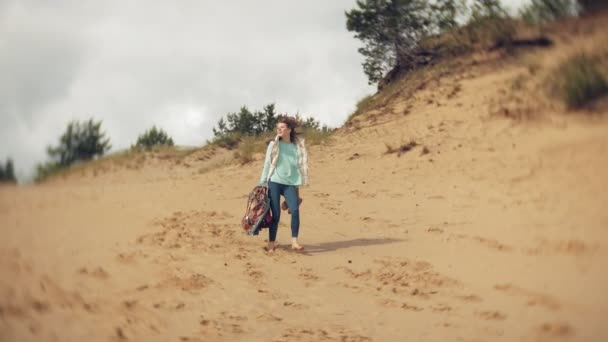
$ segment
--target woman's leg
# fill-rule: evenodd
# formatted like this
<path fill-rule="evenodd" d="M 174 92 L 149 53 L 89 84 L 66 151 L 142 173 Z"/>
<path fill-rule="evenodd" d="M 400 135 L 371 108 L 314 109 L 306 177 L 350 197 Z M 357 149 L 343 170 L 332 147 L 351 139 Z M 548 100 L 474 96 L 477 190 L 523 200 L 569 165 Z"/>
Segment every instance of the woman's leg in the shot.
<path fill-rule="evenodd" d="M 269 182 L 268 186 L 269 190 L 270 203 L 270 207 L 272 215 L 272 221 L 270 225 L 269 232 L 269 245 L 273 245 L 276 240 L 278 228 L 280 217 L 280 206 L 281 184 Z"/>
<path fill-rule="evenodd" d="M 298 192 L 296 186 L 287 186 L 285 189 L 283 194 L 291 211 L 291 226 L 292 238 L 298 239 L 300 222 L 299 211 Z"/>

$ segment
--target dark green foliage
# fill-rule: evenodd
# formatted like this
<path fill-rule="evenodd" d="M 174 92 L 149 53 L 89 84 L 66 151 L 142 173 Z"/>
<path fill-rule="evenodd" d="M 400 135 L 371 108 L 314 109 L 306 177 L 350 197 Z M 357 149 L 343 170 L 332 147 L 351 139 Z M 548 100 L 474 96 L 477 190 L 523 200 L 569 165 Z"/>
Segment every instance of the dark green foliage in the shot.
<path fill-rule="evenodd" d="M 608 95 L 608 83 L 598 68 L 595 60 L 583 54 L 573 57 L 556 69 L 556 78 L 555 83 L 556 89 L 559 95 L 570 108 L 580 108 L 584 107 L 594 100 L 602 96 Z"/>
<path fill-rule="evenodd" d="M 0 183 L 6 182 L 9 183 L 16 183 L 16 178 L 14 172 L 14 167 L 12 159 L 8 158 L 5 165 L 3 165 L 0 161 Z"/>
<path fill-rule="evenodd" d="M 347 19 L 346 26 L 348 31 L 355 32 L 355 38 L 360 39 L 365 45 L 358 50 L 365 58 L 363 65 L 364 71 L 368 78 L 370 84 L 378 82 L 383 76 L 387 72 L 397 65 L 403 65 L 407 63 L 420 40 L 431 32 L 432 28 L 428 2 L 420 0 L 357 0 L 357 8 L 345 13 Z"/>
<path fill-rule="evenodd" d="M 506 12 L 501 6 L 499 0 L 476 0 L 472 1 L 452 0 L 358 0 L 356 8 L 346 12 L 346 26 L 349 31 L 355 32 L 355 38 L 360 39 L 365 45 L 358 50 L 365 58 L 363 65 L 364 72 L 368 77 L 369 84 L 373 84 L 381 80 L 389 71 L 398 69 L 409 70 L 428 63 L 429 56 L 434 56 L 436 51 L 425 51 L 420 47 L 421 42 L 442 33 L 455 31 L 459 28 L 457 19 L 469 18 L 467 25 L 472 24 L 468 35 L 476 34 L 472 38 L 479 41 L 485 39 L 481 35 L 481 31 L 493 30 L 488 35 L 504 40 L 512 34 L 505 25 L 487 25 L 489 21 L 506 18 Z"/>
<path fill-rule="evenodd" d="M 48 155 L 61 166 L 68 166 L 77 161 L 85 161 L 90 160 L 98 156 L 101 156 L 111 148 L 108 138 L 105 137 L 105 133 L 101 132 L 101 122 L 93 122 L 93 118 L 83 122 L 73 121 L 69 123 L 65 133 L 60 138 L 59 146 L 55 147 L 48 146 L 47 151 Z"/>
<path fill-rule="evenodd" d="M 434 27 L 435 25 L 438 32 L 444 32 L 449 31 L 458 27 L 457 18 L 463 14 L 465 7 L 464 3 L 460 0 L 437 0 L 429 4 Z"/>
<path fill-rule="evenodd" d="M 80 161 L 87 161 L 103 155 L 111 148 L 109 140 L 101 130 L 101 122 L 94 122 L 92 118 L 84 122 L 74 121 L 70 122 L 65 132 L 60 138 L 59 145 L 55 147 L 51 146 L 47 147 L 47 153 L 52 161 L 37 165 L 35 180 L 40 181 L 55 172 L 61 169 Z"/>
<path fill-rule="evenodd" d="M 243 140 L 247 144 L 251 144 L 249 137 L 257 137 L 274 133 L 278 119 L 276 113 L 274 104 L 269 104 L 261 111 L 250 112 L 246 106 L 241 107 L 240 112 L 227 114 L 226 118 L 221 118 L 218 122 L 217 127 L 213 128 L 214 137 L 211 143 L 227 149 L 236 149 Z M 308 138 L 315 136 L 315 142 L 321 139 L 316 139 L 319 134 L 325 137 L 333 131 L 326 125 L 321 126 L 320 122 L 311 117 L 303 118 L 297 113 L 295 117 L 298 124 L 297 132 L 301 132 Z M 250 156 L 253 151 L 239 151 L 239 156 Z"/>
<path fill-rule="evenodd" d="M 135 147 L 140 148 L 150 149 L 154 146 L 159 145 L 173 146 L 174 144 L 173 140 L 168 135 L 164 130 L 160 129 L 154 126 L 148 130 L 138 137 Z"/>
<path fill-rule="evenodd" d="M 297 113 L 296 118 L 296 119 L 298 123 L 298 127 L 300 130 L 305 132 L 310 131 L 318 131 L 320 132 L 327 133 L 331 131 L 331 129 L 326 125 L 321 126 L 320 122 L 312 117 L 307 117 L 309 118 L 304 119 L 298 114 Z"/>
<path fill-rule="evenodd" d="M 216 135 L 213 140 L 212 143 L 213 143 L 221 147 L 226 149 L 231 150 L 237 147 L 239 144 L 241 140 L 241 135 L 234 133 L 226 132 L 228 133 L 226 133 L 222 135 Z"/>
<path fill-rule="evenodd" d="M 35 181 L 40 182 L 44 180 L 48 177 L 52 175 L 65 168 L 56 162 L 48 161 L 44 163 L 40 163 L 36 165 L 35 176 Z"/>
<path fill-rule="evenodd" d="M 274 104 L 269 104 L 261 111 L 251 112 L 247 107 L 243 106 L 238 113 L 228 113 L 226 119 L 222 118 L 218 122 L 217 128 L 213 128 L 213 131 L 215 139 L 223 138 L 229 135 L 256 135 L 256 136 L 274 129 L 276 125 L 277 119 Z"/>
<path fill-rule="evenodd" d="M 541 24 L 577 14 L 578 10 L 578 2 L 575 0 L 531 0 L 531 2 L 521 10 L 521 15 L 523 19 L 532 24 Z"/>

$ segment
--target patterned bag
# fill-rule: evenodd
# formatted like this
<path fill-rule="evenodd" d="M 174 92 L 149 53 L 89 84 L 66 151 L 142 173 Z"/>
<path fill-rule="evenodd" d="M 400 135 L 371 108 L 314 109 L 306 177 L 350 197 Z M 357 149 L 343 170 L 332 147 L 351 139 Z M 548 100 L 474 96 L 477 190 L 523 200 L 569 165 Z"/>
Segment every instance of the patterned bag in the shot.
<path fill-rule="evenodd" d="M 258 235 L 261 229 L 269 227 L 272 221 L 272 217 L 270 207 L 269 191 L 267 186 L 257 185 L 251 192 L 248 198 L 246 211 L 241 223 L 244 230 L 248 235 Z"/>

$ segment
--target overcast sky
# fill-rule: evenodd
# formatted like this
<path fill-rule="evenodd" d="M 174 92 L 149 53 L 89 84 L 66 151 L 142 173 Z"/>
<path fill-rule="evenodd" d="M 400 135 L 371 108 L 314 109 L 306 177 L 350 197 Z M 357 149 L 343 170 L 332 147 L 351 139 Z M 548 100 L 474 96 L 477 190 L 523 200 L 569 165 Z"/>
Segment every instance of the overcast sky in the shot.
<path fill-rule="evenodd" d="M 254 110 L 275 102 L 279 112 L 300 113 L 335 127 L 342 124 L 355 107 L 357 100 L 376 91 L 368 83 L 361 66 L 362 58 L 356 49 L 361 45 L 345 27 L 345 11 L 354 8 L 356 0 L 263 0 L 259 1 L 237 0 L 214 1 L 206 0 L 147 1 L 139 0 L 70 1 L 64 0 L 0 0 L 0 161 L 12 157 L 20 178 L 31 176 L 35 164 L 47 160 L 45 146 L 56 145 L 68 122 L 92 118 L 103 121 L 102 127 L 111 141 L 114 151 L 129 147 L 142 132 L 155 125 L 166 130 L 178 145 L 201 146 L 212 136 L 212 129 L 220 117 L 245 105 Z M 522 0 L 506 1 L 509 6 L 520 4 Z"/>

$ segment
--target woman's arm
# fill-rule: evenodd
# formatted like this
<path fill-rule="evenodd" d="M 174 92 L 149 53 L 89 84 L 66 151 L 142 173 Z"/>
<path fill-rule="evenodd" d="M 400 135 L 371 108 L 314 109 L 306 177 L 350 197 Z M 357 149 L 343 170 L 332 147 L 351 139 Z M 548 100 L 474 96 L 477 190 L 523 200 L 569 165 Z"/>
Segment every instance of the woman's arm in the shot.
<path fill-rule="evenodd" d="M 308 157 L 305 145 L 305 143 L 304 139 L 301 139 L 298 148 L 302 150 L 300 152 L 301 156 L 301 160 L 299 162 L 301 163 L 300 168 L 301 175 L 302 179 L 302 186 L 309 186 L 308 164 Z"/>
<path fill-rule="evenodd" d="M 262 173 L 259 184 L 264 184 L 267 180 L 268 174 L 270 166 L 270 161 L 271 153 L 274 142 L 275 141 L 271 141 L 268 146 L 267 149 L 263 168 Z"/>

